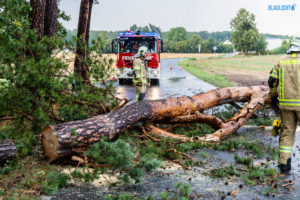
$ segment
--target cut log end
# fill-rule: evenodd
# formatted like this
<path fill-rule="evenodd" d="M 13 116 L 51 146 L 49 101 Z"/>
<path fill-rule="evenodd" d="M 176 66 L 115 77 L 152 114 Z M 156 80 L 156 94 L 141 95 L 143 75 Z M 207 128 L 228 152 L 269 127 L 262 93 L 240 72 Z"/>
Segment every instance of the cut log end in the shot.
<path fill-rule="evenodd" d="M 5 161 L 13 158 L 14 156 L 15 158 L 16 152 L 16 147 L 15 145 L 12 141 L 8 140 L 3 140 L 5 141 L 0 141 L 0 163 L 5 162 Z"/>
<path fill-rule="evenodd" d="M 42 132 L 42 141 L 44 154 L 48 157 L 49 157 L 51 161 L 56 160 L 58 159 L 72 154 L 72 150 L 70 146 L 60 144 L 57 136 L 53 130 L 54 129 L 50 126 L 47 126 Z"/>

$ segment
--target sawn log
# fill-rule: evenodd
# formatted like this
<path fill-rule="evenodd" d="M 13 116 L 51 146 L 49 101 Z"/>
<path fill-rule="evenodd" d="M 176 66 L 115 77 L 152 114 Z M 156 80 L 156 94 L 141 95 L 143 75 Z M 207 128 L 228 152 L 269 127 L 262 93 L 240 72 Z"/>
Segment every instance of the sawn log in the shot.
<path fill-rule="evenodd" d="M 146 122 L 186 120 L 183 117 L 175 118 L 181 116 L 192 115 L 207 109 L 233 101 L 244 102 L 251 100 L 251 102 L 234 117 L 234 121 L 224 122 L 222 125 L 219 119 L 215 127 L 221 127 L 216 131 L 216 135 L 212 135 L 207 139 L 211 141 L 217 141 L 218 136 L 221 138 L 235 131 L 244 124 L 249 117 L 267 101 L 268 97 L 269 88 L 265 86 L 254 86 L 252 87 L 236 87 L 217 89 L 212 90 L 208 92 L 195 95 L 191 97 L 186 96 L 149 101 L 150 100 L 135 103 L 109 113 L 84 120 L 76 121 L 55 125 L 48 125 L 42 132 L 42 140 L 44 152 L 52 161 L 63 157 L 72 155 L 75 152 L 82 152 L 87 146 L 100 140 L 104 137 L 111 139 L 115 138 L 125 131 L 131 128 L 136 122 Z M 210 125 L 213 125 L 210 118 Z"/>
<path fill-rule="evenodd" d="M 4 141 L 0 141 L 0 163 L 4 162 L 5 161 L 13 158 L 16 154 L 16 147 L 14 143 L 12 141 L 8 140 L 2 140 Z"/>

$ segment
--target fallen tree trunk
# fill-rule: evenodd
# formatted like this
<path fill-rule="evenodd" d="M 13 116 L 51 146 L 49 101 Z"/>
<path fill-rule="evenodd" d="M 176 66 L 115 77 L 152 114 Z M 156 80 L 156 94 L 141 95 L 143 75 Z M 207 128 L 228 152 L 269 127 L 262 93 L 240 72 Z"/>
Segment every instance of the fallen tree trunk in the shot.
<path fill-rule="evenodd" d="M 13 158 L 14 156 L 15 158 L 16 152 L 16 147 L 12 141 L 6 140 L 2 140 L 4 141 L 0 141 L 0 163 L 4 162 L 5 161 Z"/>
<path fill-rule="evenodd" d="M 269 88 L 265 86 L 255 86 L 251 87 L 237 87 L 218 89 L 213 90 L 190 97 L 185 96 L 176 98 L 170 98 L 152 101 L 144 101 L 133 104 L 114 111 L 107 114 L 94 117 L 89 119 L 48 126 L 42 131 L 42 139 L 44 152 L 52 161 L 70 155 L 74 152 L 81 152 L 90 144 L 98 141 L 105 137 L 112 139 L 129 129 L 137 122 L 154 121 L 167 121 L 178 120 L 184 116 L 198 112 L 233 101 L 242 102 L 248 101 L 252 99 L 245 109 L 235 116 L 234 121 L 230 121 L 222 124 L 218 121 L 220 128 L 216 135 L 208 137 L 208 141 L 217 141 L 218 135 L 221 138 L 227 135 L 242 125 L 248 118 L 252 116 L 255 111 L 260 108 L 257 104 L 264 104 L 267 99 Z M 229 131 L 224 131 L 228 129 Z"/>

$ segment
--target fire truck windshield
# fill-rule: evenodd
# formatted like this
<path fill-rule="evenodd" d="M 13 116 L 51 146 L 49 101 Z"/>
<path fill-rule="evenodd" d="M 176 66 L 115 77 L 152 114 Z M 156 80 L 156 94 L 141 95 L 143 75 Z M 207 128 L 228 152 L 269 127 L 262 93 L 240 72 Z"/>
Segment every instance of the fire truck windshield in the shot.
<path fill-rule="evenodd" d="M 121 53 L 137 53 L 139 47 L 142 46 L 146 46 L 148 49 L 148 53 L 156 53 L 157 51 L 157 41 L 155 38 L 151 37 L 129 37 L 125 38 L 120 38 L 118 42 L 118 52 Z"/>

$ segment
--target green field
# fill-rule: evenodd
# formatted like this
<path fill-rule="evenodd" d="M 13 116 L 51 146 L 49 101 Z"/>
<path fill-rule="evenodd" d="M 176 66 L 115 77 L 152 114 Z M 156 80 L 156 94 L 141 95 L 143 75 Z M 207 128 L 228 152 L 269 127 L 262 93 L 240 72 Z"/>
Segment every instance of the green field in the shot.
<path fill-rule="evenodd" d="M 194 59 L 186 60 L 179 64 L 187 71 L 199 78 L 218 87 L 225 87 L 243 85 L 257 85 L 266 84 L 270 71 L 274 65 L 283 55 L 273 55 L 271 56 L 241 56 L 229 58 L 212 57 L 204 59 L 196 60 Z"/>

